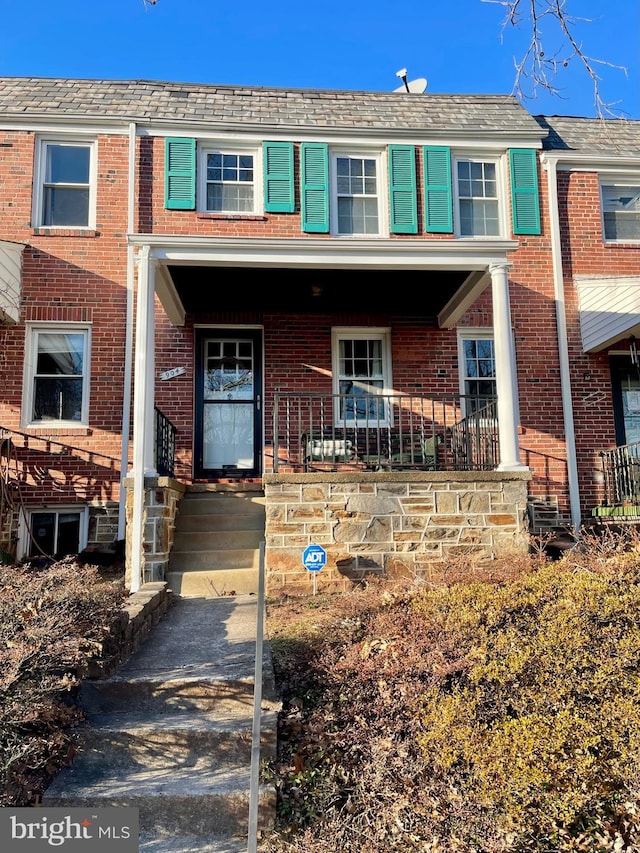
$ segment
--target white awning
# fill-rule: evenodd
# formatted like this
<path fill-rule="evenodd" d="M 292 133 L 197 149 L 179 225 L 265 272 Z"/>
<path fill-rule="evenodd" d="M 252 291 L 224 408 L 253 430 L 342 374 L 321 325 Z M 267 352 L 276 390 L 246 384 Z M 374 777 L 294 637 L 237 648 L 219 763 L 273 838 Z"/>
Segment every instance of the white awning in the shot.
<path fill-rule="evenodd" d="M 640 338 L 640 276 L 622 276 L 618 277 L 576 277 L 575 282 L 577 287 L 580 324 L 583 348 L 585 352 L 595 352 L 603 350 L 632 335 Z"/>

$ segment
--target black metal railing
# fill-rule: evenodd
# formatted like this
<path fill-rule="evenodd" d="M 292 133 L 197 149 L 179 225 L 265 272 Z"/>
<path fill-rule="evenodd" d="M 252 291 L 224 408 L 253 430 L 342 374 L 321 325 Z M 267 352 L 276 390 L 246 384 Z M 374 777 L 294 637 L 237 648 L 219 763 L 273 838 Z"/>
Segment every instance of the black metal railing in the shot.
<path fill-rule="evenodd" d="M 491 470 L 497 467 L 499 460 L 499 446 L 497 412 L 497 400 L 477 399 L 464 401 L 463 397 L 463 404 L 470 413 L 455 424 L 451 431 L 451 442 L 455 470 Z"/>
<path fill-rule="evenodd" d="M 155 435 L 154 460 L 157 472 L 161 476 L 174 477 L 175 469 L 175 450 L 176 428 L 156 406 L 155 411 Z"/>
<path fill-rule="evenodd" d="M 274 397 L 273 426 L 274 472 L 280 468 L 309 471 L 356 467 L 362 470 L 491 470 L 497 466 L 499 458 L 496 406 L 494 398 L 454 395 L 431 397 L 408 395 L 366 394 L 276 393 Z"/>
<path fill-rule="evenodd" d="M 604 500 L 606 506 L 622 506 L 629 503 L 640 506 L 640 441 L 621 446 L 600 453 L 603 467 L 604 483 Z"/>

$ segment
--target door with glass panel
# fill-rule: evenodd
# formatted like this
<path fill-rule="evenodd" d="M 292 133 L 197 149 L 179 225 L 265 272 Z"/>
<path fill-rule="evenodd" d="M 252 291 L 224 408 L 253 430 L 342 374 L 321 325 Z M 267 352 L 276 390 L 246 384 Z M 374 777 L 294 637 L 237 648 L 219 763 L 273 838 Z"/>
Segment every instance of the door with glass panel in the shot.
<path fill-rule="evenodd" d="M 262 339 L 260 330 L 200 330 L 198 337 L 198 368 L 196 372 L 195 474 L 197 478 L 242 477 L 260 476 L 262 467 L 261 459 L 262 443 L 261 416 L 262 389 L 261 384 L 261 359 Z"/>
<path fill-rule="evenodd" d="M 614 411 L 614 417 L 616 432 L 616 444 L 620 446 L 640 442 L 640 371 L 628 356 L 615 355 L 610 357 Z"/>

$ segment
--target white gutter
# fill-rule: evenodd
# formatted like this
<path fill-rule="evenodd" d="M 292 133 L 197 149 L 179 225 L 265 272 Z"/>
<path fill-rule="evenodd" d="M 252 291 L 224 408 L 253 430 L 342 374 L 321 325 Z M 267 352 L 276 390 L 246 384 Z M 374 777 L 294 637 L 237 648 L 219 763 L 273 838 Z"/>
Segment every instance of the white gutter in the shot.
<path fill-rule="evenodd" d="M 128 473 L 129 463 L 130 420 L 132 396 L 133 321 L 135 276 L 135 249 L 130 243 L 127 248 L 126 316 L 125 331 L 125 348 L 123 398 L 121 464 L 121 479 L 118 524 L 118 540 L 124 539 L 126 534 L 126 490 L 124 484 L 124 479 Z M 136 174 L 136 124 L 132 121 L 129 126 L 128 187 L 127 233 L 131 233 L 135 230 Z"/>
<path fill-rule="evenodd" d="M 581 513 L 572 397 L 564 289 L 564 284 L 558 203 L 557 172 L 557 159 L 548 157 L 544 159 L 547 174 L 547 188 L 549 203 L 550 229 L 554 283 L 554 295 L 557 329 L 561 387 L 567 460 L 567 468 L 572 526 L 578 531 L 581 524 Z"/>

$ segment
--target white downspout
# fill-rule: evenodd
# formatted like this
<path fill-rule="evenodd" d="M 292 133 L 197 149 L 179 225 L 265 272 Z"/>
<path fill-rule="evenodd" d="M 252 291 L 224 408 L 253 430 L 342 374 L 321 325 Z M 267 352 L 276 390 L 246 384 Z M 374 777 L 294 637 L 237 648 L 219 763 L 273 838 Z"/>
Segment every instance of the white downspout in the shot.
<path fill-rule="evenodd" d="M 547 188 L 549 204 L 550 229 L 554 283 L 554 295 L 556 316 L 561 387 L 567 460 L 567 465 L 571 518 L 573 527 L 578 530 L 581 524 L 581 513 L 574 424 L 566 316 L 558 202 L 557 175 L 557 160 L 550 158 L 546 158 L 545 164 L 547 172 Z"/>
<path fill-rule="evenodd" d="M 133 246 L 127 246 L 126 308 L 123 404 L 121 435 L 121 479 L 118 524 L 118 539 L 123 540 L 126 535 L 126 490 L 123 479 L 127 476 L 129 465 L 130 422 L 132 395 L 133 324 L 135 275 L 135 251 Z M 136 177 L 136 123 L 130 122 L 129 128 L 127 234 L 134 234 L 135 226 Z"/>

